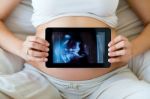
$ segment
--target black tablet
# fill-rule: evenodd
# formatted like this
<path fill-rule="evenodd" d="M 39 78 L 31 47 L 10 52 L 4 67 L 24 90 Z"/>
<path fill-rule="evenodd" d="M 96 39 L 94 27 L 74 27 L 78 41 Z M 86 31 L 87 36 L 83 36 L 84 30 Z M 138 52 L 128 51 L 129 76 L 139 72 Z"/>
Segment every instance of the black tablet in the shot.
<path fill-rule="evenodd" d="M 46 32 L 45 35 L 46 40 L 50 43 L 49 49 L 50 48 L 48 59 L 48 60 L 46 63 L 46 67 L 51 68 L 100 68 L 109 67 L 110 65 L 110 63 L 108 61 L 108 43 L 110 42 L 111 38 L 111 29 L 107 28 L 75 28 L 71 27 L 73 28 L 47 28 L 45 32 Z"/>

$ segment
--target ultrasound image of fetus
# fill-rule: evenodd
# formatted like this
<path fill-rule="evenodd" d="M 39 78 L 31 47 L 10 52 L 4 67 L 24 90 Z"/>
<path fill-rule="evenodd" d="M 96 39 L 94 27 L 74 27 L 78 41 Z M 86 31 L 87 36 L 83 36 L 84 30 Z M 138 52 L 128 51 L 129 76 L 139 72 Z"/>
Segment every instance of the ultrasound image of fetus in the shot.
<path fill-rule="evenodd" d="M 54 45 L 55 51 L 54 62 L 57 63 L 76 63 L 76 64 L 80 63 L 78 64 L 83 63 L 88 63 L 88 58 L 87 60 L 88 54 L 88 49 L 86 43 L 85 45 L 81 39 L 80 35 L 73 35 L 72 33 L 68 34 L 70 33 L 63 35 L 61 39 L 55 42 L 55 47 Z"/>

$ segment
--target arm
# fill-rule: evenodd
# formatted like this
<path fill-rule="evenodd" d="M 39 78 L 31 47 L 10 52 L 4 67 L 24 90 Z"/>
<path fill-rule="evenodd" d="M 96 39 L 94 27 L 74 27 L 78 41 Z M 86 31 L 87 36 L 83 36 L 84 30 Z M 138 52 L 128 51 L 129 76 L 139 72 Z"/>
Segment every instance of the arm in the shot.
<path fill-rule="evenodd" d="M 150 49 L 150 0 L 141 0 L 143 1 L 139 0 L 127 0 L 129 4 L 131 7 L 141 19 L 143 22 L 145 26 L 144 30 L 141 32 L 139 36 L 131 41 L 132 47 L 133 52 L 132 50 L 133 57 L 146 51 Z"/>
<path fill-rule="evenodd" d="M 7 17 L 18 4 L 19 4 L 20 0 L 1 0 L 0 3 L 0 47 L 18 56 L 19 56 L 27 61 L 42 61 L 42 62 L 48 59 L 45 59 L 46 55 L 47 57 L 47 49 L 46 51 L 47 46 L 46 46 L 48 42 L 42 39 L 35 36 L 31 36 L 27 37 L 28 38 L 24 41 L 21 40 L 14 36 L 12 32 L 5 26 L 4 22 Z"/>
<path fill-rule="evenodd" d="M 21 46 L 22 42 L 22 41 L 15 37 L 11 31 L 9 31 L 9 29 L 5 26 L 4 22 L 5 20 L 16 6 L 17 6 L 18 3 L 19 5 L 20 0 L 1 0 L 0 3 L 1 1 L 0 6 L 0 47 L 1 47 L 6 50 L 10 52 L 19 56 L 20 56 L 20 54 L 19 50 Z"/>

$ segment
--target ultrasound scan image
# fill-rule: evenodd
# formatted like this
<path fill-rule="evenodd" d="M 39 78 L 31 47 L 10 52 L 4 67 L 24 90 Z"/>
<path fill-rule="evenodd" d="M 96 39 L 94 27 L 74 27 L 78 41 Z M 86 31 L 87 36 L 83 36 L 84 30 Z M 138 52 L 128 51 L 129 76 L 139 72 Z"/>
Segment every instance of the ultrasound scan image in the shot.
<path fill-rule="evenodd" d="M 104 33 L 96 33 L 96 34 L 84 32 L 77 32 L 79 33 L 73 32 L 54 32 L 52 33 L 53 51 L 53 63 L 74 63 L 78 64 L 91 63 L 103 63 L 104 43 Z"/>

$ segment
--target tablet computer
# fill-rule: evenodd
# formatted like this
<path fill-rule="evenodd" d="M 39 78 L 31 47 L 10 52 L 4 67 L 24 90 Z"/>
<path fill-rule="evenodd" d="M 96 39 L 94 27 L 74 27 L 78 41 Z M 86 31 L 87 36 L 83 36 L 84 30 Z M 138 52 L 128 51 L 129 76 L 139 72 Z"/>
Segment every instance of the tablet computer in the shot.
<path fill-rule="evenodd" d="M 103 68 L 105 67 L 106 68 L 110 66 L 110 64 L 108 61 L 108 43 L 110 42 L 111 38 L 111 29 L 107 28 L 97 28 L 99 27 L 93 28 L 72 28 L 74 27 L 68 28 L 56 28 L 51 27 L 53 28 L 46 28 L 45 33 L 45 38 L 50 44 L 49 49 L 51 50 L 47 53 L 49 53 L 48 60 L 46 63 L 46 67 L 51 68 Z"/>

